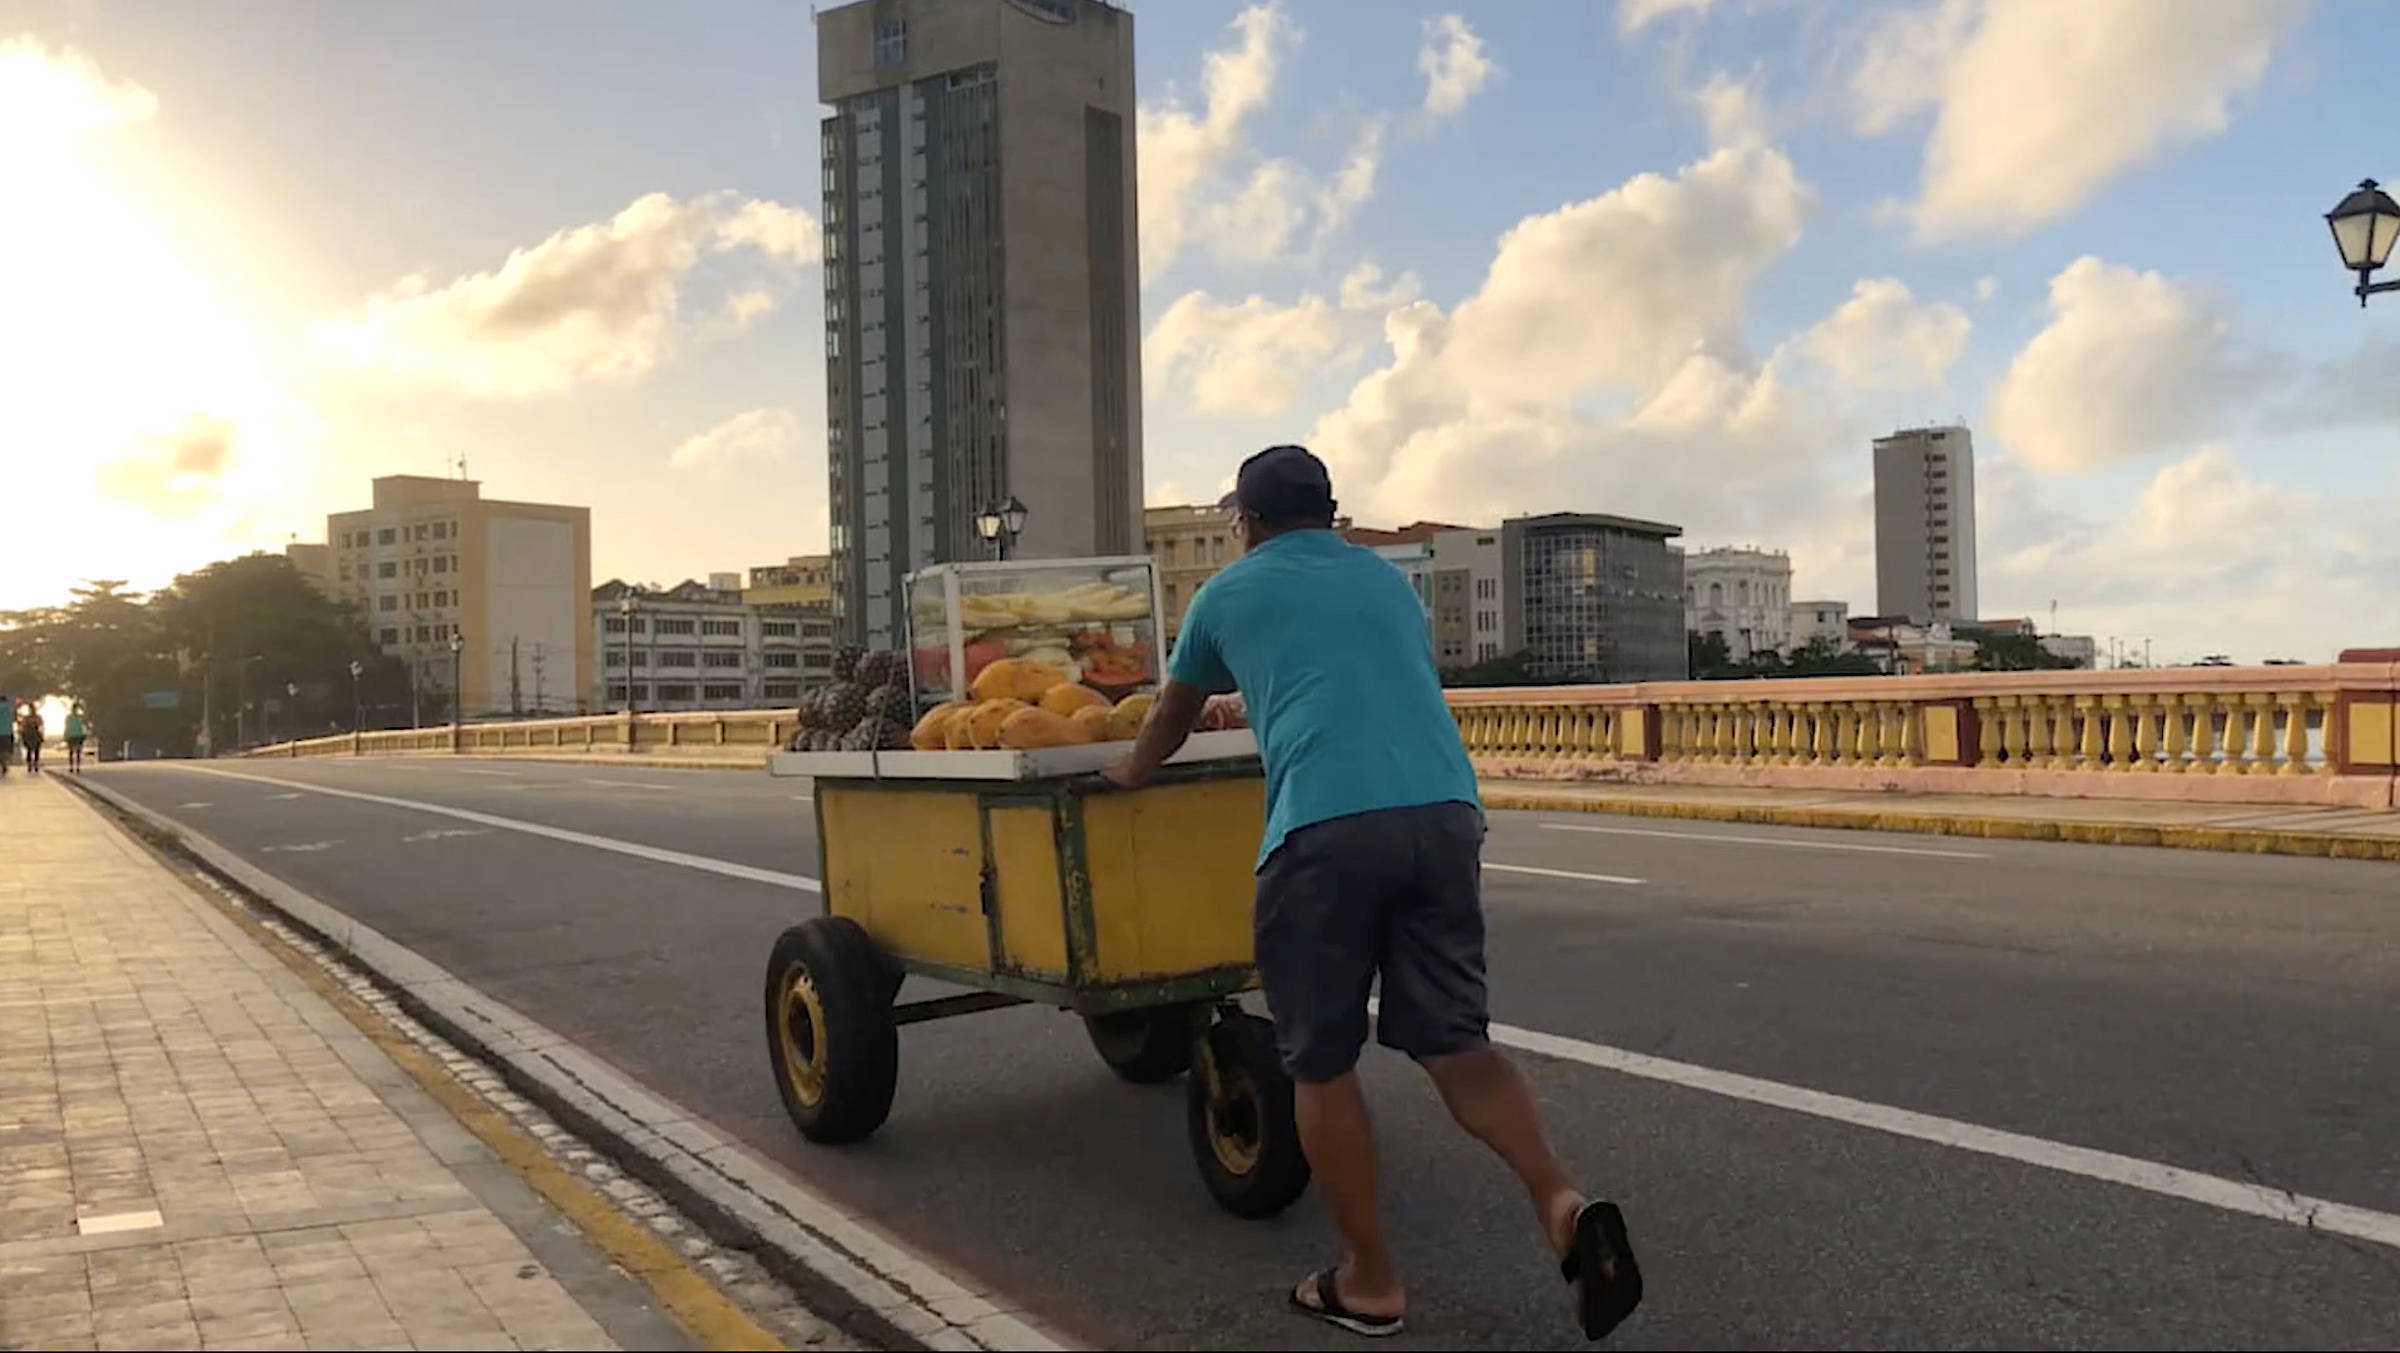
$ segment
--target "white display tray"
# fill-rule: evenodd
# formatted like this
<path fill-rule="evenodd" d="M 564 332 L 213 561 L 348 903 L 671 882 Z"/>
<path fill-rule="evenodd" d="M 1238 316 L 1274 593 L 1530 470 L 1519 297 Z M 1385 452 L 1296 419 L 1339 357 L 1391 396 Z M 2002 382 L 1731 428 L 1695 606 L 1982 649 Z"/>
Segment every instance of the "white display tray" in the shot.
<path fill-rule="evenodd" d="M 1133 745 L 1129 740 L 1033 750 L 908 751 L 850 752 L 777 752 L 770 757 L 769 769 L 772 776 L 832 779 L 893 779 L 1027 781 L 1093 774 L 1129 753 Z M 1250 730 L 1194 733 L 1167 764 L 1236 760 L 1257 756 L 1256 739 Z"/>

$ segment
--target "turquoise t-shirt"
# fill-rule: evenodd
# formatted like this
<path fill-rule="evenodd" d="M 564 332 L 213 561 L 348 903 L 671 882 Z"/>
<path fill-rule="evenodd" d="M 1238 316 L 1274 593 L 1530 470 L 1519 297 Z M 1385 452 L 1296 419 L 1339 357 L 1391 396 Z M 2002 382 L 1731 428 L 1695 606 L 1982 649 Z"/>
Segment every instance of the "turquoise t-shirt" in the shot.
<path fill-rule="evenodd" d="M 1263 865 L 1289 833 L 1316 823 L 1382 809 L 1452 802 L 1480 804 L 1474 774 L 1441 689 L 1422 605 L 1403 573 L 1369 550 L 1352 546 L 1328 529 L 1290 532 L 1255 548 L 1204 583 L 1185 616 L 1169 666 L 1173 679 L 1215 694 L 1239 689 L 1261 750 L 1266 778 L 1266 823 L 1257 865 Z"/>

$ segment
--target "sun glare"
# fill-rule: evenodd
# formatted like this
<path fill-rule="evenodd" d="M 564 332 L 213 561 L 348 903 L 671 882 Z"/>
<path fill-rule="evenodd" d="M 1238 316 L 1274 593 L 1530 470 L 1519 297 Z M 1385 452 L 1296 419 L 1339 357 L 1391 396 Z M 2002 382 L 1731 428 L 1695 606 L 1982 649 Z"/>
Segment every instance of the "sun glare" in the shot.
<path fill-rule="evenodd" d="M 174 569 L 232 546 L 251 487 L 267 489 L 286 461 L 289 414 L 241 321 L 118 177 L 134 159 L 119 152 L 157 110 L 156 98 L 137 85 L 109 80 L 80 57 L 19 40 L 0 42 L 0 181 L 11 185 L 12 205 L 0 218 L 0 371 L 8 372 L 9 397 L 0 401 L 0 444 L 43 479 L 29 486 L 48 510 L 30 515 L 31 536 L 17 536 L 0 579 L 0 608 L 58 601 L 79 578 L 107 575 L 155 585 Z"/>

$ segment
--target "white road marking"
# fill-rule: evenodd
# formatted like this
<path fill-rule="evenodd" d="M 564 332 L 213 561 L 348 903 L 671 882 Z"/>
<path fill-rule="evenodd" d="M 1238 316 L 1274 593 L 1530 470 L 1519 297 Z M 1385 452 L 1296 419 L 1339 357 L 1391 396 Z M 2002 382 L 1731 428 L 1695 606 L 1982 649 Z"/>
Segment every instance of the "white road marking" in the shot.
<path fill-rule="evenodd" d="M 795 794 L 790 796 L 793 801 L 808 803 L 813 803 L 813 795 L 807 794 Z"/>
<path fill-rule="evenodd" d="M 585 778 L 583 783 L 596 786 L 630 789 L 657 792 L 672 792 L 674 787 L 637 782 L 627 782 L 596 778 Z"/>
<path fill-rule="evenodd" d="M 487 829 L 477 828 L 436 828 L 404 836 L 401 840 L 405 843 L 427 842 L 448 839 L 477 837 L 490 834 Z"/>
<path fill-rule="evenodd" d="M 79 1234 L 87 1236 L 135 1230 L 156 1229 L 164 1224 L 161 1212 L 152 1210 L 99 1215 L 83 1215 L 78 1217 L 77 1223 Z"/>
<path fill-rule="evenodd" d="M 460 774 L 512 778 L 520 776 L 521 772 L 510 770 L 484 769 L 461 767 L 458 770 Z"/>
<path fill-rule="evenodd" d="M 180 809 L 202 809 L 209 808 L 211 804 L 205 801 L 190 801 L 176 805 Z"/>
<path fill-rule="evenodd" d="M 287 793 L 275 794 L 267 797 L 271 800 L 281 801 L 288 800 L 296 800 L 302 797 L 300 793 L 294 792 Z"/>
<path fill-rule="evenodd" d="M 1531 1053 L 1801 1113 L 2298 1226 L 2400 1248 L 2400 1215 L 2380 1212 L 2113 1153 L 2053 1141 L 1512 1026 L 1492 1024 L 1492 1041 Z"/>
<path fill-rule="evenodd" d="M 307 792 L 423 812 L 504 830 L 509 830 L 738 879 L 812 893 L 823 891 L 818 880 L 808 877 L 459 808 L 360 791 L 310 784 L 297 786 Z M 199 773 L 265 784 L 292 787 L 291 782 L 195 764 L 186 768 Z"/>
<path fill-rule="evenodd" d="M 1486 870 L 1618 885 L 1640 885 L 1646 883 L 1645 879 L 1635 877 L 1561 870 L 1528 866 L 1495 863 L 1486 861 L 1482 867 Z"/>
<path fill-rule="evenodd" d="M 1703 832 L 1692 832 L 1555 823 L 1540 823 L 1541 829 L 1553 831 L 1662 838 L 1805 849 L 1960 859 L 1986 859 L 1991 857 L 1984 852 L 1790 839 Z"/>
<path fill-rule="evenodd" d="M 324 851 L 339 843 L 338 841 L 318 841 L 286 845 L 264 846 L 258 847 L 262 853 L 312 853 Z"/>

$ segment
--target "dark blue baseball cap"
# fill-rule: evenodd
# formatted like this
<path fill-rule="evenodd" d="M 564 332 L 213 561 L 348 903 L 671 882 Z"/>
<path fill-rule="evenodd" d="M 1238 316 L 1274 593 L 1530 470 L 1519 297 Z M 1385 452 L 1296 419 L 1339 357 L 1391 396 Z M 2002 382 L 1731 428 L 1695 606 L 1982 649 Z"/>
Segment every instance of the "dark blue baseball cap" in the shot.
<path fill-rule="evenodd" d="M 1331 518 L 1335 507 L 1329 473 L 1321 460 L 1302 446 L 1285 444 L 1267 448 L 1247 458 L 1238 469 L 1235 490 L 1220 500 L 1220 509 L 1241 513 L 1271 524 L 1313 522 Z"/>

